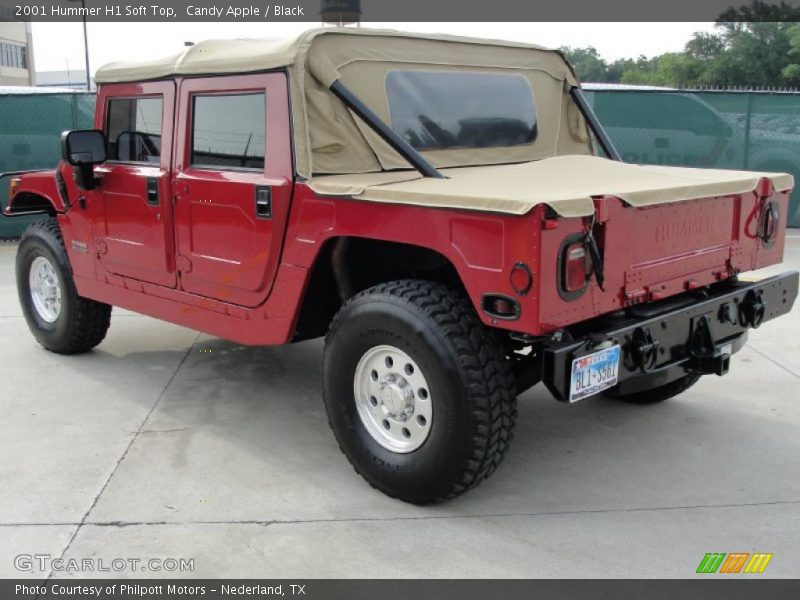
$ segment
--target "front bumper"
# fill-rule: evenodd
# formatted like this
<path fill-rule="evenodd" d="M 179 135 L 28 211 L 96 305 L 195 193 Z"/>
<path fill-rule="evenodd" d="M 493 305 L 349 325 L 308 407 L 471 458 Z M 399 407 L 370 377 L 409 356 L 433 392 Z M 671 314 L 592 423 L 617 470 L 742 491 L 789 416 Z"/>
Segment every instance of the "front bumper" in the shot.
<path fill-rule="evenodd" d="M 723 375 L 727 372 L 731 355 L 740 350 L 746 341 L 748 330 L 789 312 L 798 294 L 798 272 L 787 272 L 756 282 L 723 282 L 698 291 L 690 292 L 658 302 L 629 308 L 624 313 L 596 319 L 572 328 L 562 339 L 547 342 L 541 352 L 541 378 L 558 401 L 568 401 L 572 360 L 616 343 L 621 346 L 621 363 L 619 369 L 617 390 L 624 394 L 660 386 L 691 373 Z"/>

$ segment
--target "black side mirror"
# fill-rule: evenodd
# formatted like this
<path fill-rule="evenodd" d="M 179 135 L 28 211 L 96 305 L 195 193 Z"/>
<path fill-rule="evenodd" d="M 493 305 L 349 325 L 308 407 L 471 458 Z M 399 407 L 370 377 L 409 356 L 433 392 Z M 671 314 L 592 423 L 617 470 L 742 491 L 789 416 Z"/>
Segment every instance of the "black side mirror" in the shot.
<path fill-rule="evenodd" d="M 67 131 L 62 134 L 62 158 L 70 164 L 76 167 L 76 183 L 79 188 L 86 190 L 95 189 L 97 182 L 94 176 L 93 167 L 106 161 L 106 139 L 104 133 L 98 130 L 79 130 L 77 131 Z"/>

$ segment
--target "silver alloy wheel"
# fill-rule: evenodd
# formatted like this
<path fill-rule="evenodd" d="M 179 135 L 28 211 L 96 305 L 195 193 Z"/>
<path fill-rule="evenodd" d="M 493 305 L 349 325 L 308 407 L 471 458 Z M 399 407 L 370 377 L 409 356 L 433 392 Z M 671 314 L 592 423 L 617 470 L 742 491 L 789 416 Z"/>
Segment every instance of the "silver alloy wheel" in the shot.
<path fill-rule="evenodd" d="M 398 348 L 388 345 L 380 345 L 370 349 L 362 356 L 355 370 L 354 383 L 355 402 L 360 419 L 372 438 L 384 448 L 397 453 L 409 453 L 420 447 L 428 437 L 432 424 L 433 412 L 429 386 L 420 368 L 410 356 Z"/>
<path fill-rule="evenodd" d="M 61 283 L 58 274 L 50 261 L 42 256 L 38 256 L 32 261 L 29 271 L 29 285 L 31 297 L 35 309 L 40 318 L 46 322 L 51 323 L 55 322 L 61 313 L 62 299 Z"/>

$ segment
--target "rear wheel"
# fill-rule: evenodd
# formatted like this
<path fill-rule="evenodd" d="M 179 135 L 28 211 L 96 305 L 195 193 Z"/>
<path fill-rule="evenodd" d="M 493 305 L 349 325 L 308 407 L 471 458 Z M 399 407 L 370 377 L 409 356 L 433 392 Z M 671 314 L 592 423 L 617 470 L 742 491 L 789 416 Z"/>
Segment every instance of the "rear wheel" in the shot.
<path fill-rule="evenodd" d="M 19 300 L 27 323 L 36 340 L 47 349 L 57 353 L 70 354 L 88 351 L 103 340 L 110 325 L 111 306 L 78 296 L 58 223 L 55 218 L 31 224 L 23 234 L 17 251 L 16 275 Z"/>
<path fill-rule="evenodd" d="M 426 281 L 406 280 L 383 284 L 365 291 L 348 301 L 335 318 L 326 339 L 323 363 L 323 394 L 330 423 L 341 449 L 358 472 L 374 487 L 391 496 L 419 505 L 450 499 L 474 487 L 491 475 L 501 462 L 513 436 L 516 402 L 512 373 L 501 346 L 481 322 L 465 298 L 443 286 Z"/>
<path fill-rule="evenodd" d="M 658 403 L 678 395 L 689 389 L 701 378 L 701 374 L 692 373 L 666 384 L 652 388 L 626 394 L 622 394 L 612 388 L 602 393 L 604 396 L 636 404 L 651 404 Z"/>

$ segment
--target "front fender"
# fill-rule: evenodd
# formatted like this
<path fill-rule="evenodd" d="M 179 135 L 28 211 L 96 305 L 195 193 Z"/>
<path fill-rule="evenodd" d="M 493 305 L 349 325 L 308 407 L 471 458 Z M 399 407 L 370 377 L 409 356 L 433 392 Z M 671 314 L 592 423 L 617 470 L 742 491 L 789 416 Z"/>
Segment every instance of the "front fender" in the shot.
<path fill-rule="evenodd" d="M 5 179 L 9 179 L 9 201 L 3 212 L 4 216 L 12 217 L 36 214 L 46 214 L 53 215 L 66 212 L 66 203 L 60 191 L 56 175 L 57 171 L 53 169 L 33 171 L 0 174 L 0 183 Z"/>

